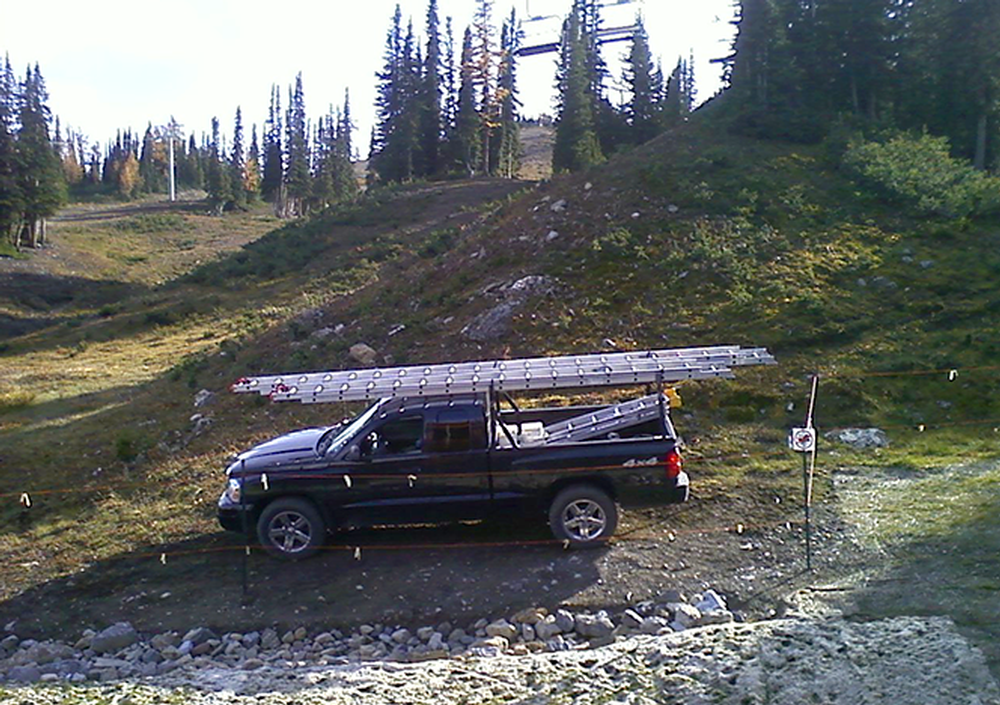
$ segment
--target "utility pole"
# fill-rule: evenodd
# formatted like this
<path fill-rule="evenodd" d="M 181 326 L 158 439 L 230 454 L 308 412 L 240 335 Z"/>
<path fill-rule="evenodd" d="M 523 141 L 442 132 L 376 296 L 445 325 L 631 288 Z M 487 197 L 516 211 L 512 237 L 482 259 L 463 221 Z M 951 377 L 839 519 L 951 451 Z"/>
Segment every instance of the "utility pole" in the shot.
<path fill-rule="evenodd" d="M 175 118 L 171 116 L 169 123 L 161 129 L 164 136 L 168 142 L 169 166 L 169 200 L 172 202 L 176 201 L 175 172 L 174 145 L 175 140 L 180 139 L 184 136 L 181 130 L 182 125 L 176 122 Z"/>

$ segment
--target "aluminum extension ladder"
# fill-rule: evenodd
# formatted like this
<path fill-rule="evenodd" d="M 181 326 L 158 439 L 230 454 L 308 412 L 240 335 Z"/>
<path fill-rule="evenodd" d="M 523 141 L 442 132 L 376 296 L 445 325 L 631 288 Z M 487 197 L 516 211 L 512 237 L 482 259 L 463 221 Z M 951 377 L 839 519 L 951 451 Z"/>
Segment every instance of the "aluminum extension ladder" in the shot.
<path fill-rule="evenodd" d="M 230 388 L 235 393 L 259 393 L 277 401 L 298 401 L 304 403 L 371 401 L 387 398 L 449 397 L 457 395 L 665 383 L 696 379 L 732 378 L 734 367 L 775 364 L 773 356 L 765 348 L 743 348 L 739 346 L 704 347 L 541 357 L 519 359 L 373 368 L 249 377 L 237 380 Z"/>

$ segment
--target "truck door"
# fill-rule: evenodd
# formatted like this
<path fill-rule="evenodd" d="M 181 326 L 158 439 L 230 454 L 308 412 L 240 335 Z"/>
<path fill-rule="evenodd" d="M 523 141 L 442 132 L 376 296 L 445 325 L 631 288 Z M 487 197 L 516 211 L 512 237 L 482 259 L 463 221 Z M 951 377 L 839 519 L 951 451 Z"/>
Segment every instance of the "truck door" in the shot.
<path fill-rule="evenodd" d="M 485 466 L 480 473 L 475 471 L 476 465 L 485 463 L 485 434 L 478 449 L 472 448 L 474 434 L 467 414 L 464 433 L 457 422 L 442 439 L 441 414 L 447 423 L 449 410 L 430 408 L 391 416 L 368 430 L 363 445 L 363 467 L 357 470 L 358 492 L 355 500 L 345 507 L 348 512 L 373 523 L 413 523 L 475 518 L 486 513 L 489 502 L 489 479 Z"/>

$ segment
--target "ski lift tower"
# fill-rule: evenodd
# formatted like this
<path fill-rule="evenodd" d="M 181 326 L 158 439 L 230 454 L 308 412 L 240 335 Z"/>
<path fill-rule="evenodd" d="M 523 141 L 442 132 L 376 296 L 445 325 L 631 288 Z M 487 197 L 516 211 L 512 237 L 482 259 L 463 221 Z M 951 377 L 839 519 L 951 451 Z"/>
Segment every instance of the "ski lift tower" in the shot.
<path fill-rule="evenodd" d="M 638 24 L 632 23 L 606 27 L 598 27 L 595 32 L 599 44 L 629 41 L 639 29 Z M 557 52 L 560 44 L 559 40 L 551 41 L 542 41 L 537 39 L 516 50 L 516 55 L 520 57 L 531 56 Z M 522 23 L 541 23 L 552 19 L 561 20 L 563 15 L 551 14 L 532 14 L 530 0 L 525 0 L 525 12 L 526 18 Z M 598 8 L 641 6 L 645 0 L 604 0 L 597 3 Z"/>

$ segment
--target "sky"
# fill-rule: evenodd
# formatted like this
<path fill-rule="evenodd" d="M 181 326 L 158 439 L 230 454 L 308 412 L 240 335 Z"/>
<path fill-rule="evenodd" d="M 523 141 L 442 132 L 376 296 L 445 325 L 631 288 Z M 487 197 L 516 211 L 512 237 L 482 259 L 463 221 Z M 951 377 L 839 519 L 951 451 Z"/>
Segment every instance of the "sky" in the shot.
<path fill-rule="evenodd" d="M 307 114 L 314 119 L 343 102 L 345 89 L 350 90 L 352 116 L 358 127 L 353 143 L 366 153 L 374 114 L 377 72 L 382 65 L 385 38 L 397 0 L 351 1 L 176 0 L 163 4 L 130 0 L 5 0 L 0 18 L 0 54 L 7 53 L 19 80 L 28 65 L 38 63 L 50 94 L 49 107 L 62 123 L 82 132 L 88 141 L 106 143 L 121 128 L 143 133 L 148 123 L 163 125 L 174 116 L 185 135 L 208 133 L 213 115 L 219 118 L 223 133 L 231 133 L 237 105 L 242 109 L 246 144 L 254 122 L 261 134 L 273 84 L 281 87 L 283 109 L 287 104 L 287 90 L 301 70 Z M 605 27 L 628 25 L 641 10 L 653 50 L 668 75 L 679 57 L 694 50 L 699 100 L 708 98 L 720 88 L 719 66 L 708 61 L 728 54 L 732 35 L 733 0 L 607 0 L 603 15 Z M 519 17 L 549 17 L 525 23 L 526 43 L 557 41 L 561 16 L 567 11 L 571 0 L 494 0 L 494 16 L 497 27 L 513 6 Z M 552 114 L 555 54 L 520 58 L 517 70 L 524 116 Z M 443 30 L 445 16 L 452 16 L 457 46 L 475 8 L 476 0 L 437 0 Z M 411 17 L 417 34 L 423 33 L 428 0 L 399 0 L 405 22 Z M 602 53 L 616 79 L 621 77 L 620 57 L 627 53 L 629 42 L 606 44 Z M 611 84 L 609 95 L 615 104 L 628 97 Z"/>

